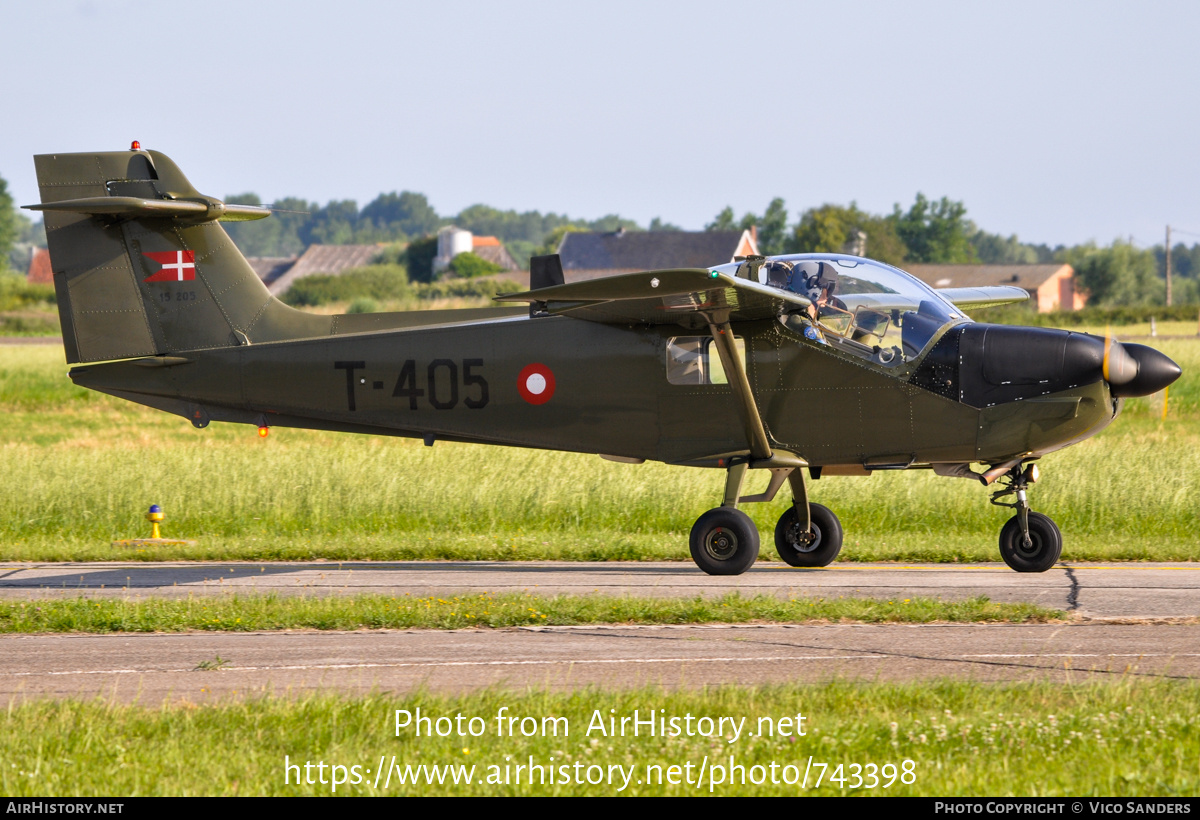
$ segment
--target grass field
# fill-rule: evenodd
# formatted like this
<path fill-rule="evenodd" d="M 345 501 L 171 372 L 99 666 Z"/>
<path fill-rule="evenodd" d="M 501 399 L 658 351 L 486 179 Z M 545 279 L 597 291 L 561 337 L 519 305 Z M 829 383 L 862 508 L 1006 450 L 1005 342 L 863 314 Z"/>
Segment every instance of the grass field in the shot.
<path fill-rule="evenodd" d="M 1200 684 L 1128 677 L 1107 683 L 993 685 L 976 682 L 737 687 L 690 691 L 485 692 L 473 695 L 254 697 L 204 704 L 125 705 L 106 701 L 12 700 L 0 718 L 0 791 L 8 796 L 334 794 L 332 783 L 297 783 L 306 762 L 347 767 L 359 766 L 359 782 L 341 784 L 335 794 L 662 795 L 709 793 L 710 784 L 658 783 L 675 766 L 725 768 L 713 794 L 1188 796 L 1200 792 Z M 587 456 L 402 440 L 277 429 L 264 441 L 249 427 L 215 424 L 201 432 L 180 419 L 71 386 L 58 347 L 0 347 L 0 555 L 2 560 L 225 559 L 687 559 L 687 534 L 696 516 L 718 502 L 720 473 L 652 465 L 618 465 Z M 487 595 L 450 598 L 201 599 L 133 602 L 83 599 L 0 603 L 0 631 L 139 631 L 506 626 L 535 623 L 880 620 L 1048 621 L 1061 616 L 1048 610 L 975 601 L 791 601 L 733 596 L 711 602 Z M 1162 397 L 1130 401 L 1123 417 L 1098 437 L 1045 459 L 1033 503 L 1061 523 L 1067 560 L 1190 560 L 1197 557 L 1200 426 L 1200 342 L 1162 339 L 1155 342 L 1185 367 L 1162 420 Z M 921 472 L 813 481 L 813 498 L 836 509 L 848 532 L 842 560 L 996 561 L 996 535 L 1008 512 L 989 505 L 984 487 Z M 584 733 L 594 715 L 631 715 L 634 709 L 757 720 L 806 714 L 807 735 L 750 736 L 610 737 Z M 469 738 L 395 736 L 395 709 L 491 718 L 504 706 L 511 715 L 568 718 L 570 737 L 497 737 L 494 730 Z M 514 764 L 532 759 L 539 765 L 569 766 L 572 773 L 636 767 L 629 785 L 523 785 L 502 782 Z M 475 765 L 473 784 L 375 785 L 372 771 L 394 755 L 397 766 Z M 110 540 L 147 534 L 143 513 L 151 502 L 166 508 L 165 535 L 199 539 L 198 547 L 116 550 Z M 763 560 L 773 560 L 769 534 L 785 502 L 746 506 L 764 533 Z M 771 783 L 769 766 L 796 780 L 810 760 L 821 769 L 822 786 Z M 741 765 L 753 782 L 742 784 L 731 764 Z"/>
<path fill-rule="evenodd" d="M 464 697 L 412 696 L 269 698 L 203 705 L 128 706 L 102 701 L 37 701 L 11 704 L 0 720 L 0 791 L 11 797 L 46 795 L 500 795 L 786 795 L 1193 796 L 1200 791 L 1200 684 L 1126 679 L 1104 684 L 984 684 L 968 681 L 911 685 L 834 683 L 821 686 L 730 687 L 688 692 L 656 690 L 509 693 L 498 690 Z M 680 718 L 678 737 L 602 736 L 593 720 L 661 710 L 660 716 Z M 395 728 L 397 709 L 434 718 L 462 715 L 465 737 L 416 736 L 412 727 Z M 399 784 L 400 773 L 419 766 L 473 766 L 471 783 Z M 569 782 L 514 784 L 514 766 L 531 761 L 567 776 Z M 504 708 L 508 716 L 536 718 L 538 736 L 497 736 L 495 716 Z M 739 735 L 728 722 L 715 732 L 699 718 L 746 718 Z M 573 780 L 610 774 L 616 784 L 576 785 Z M 382 756 L 393 780 L 374 779 Z M 332 765 L 343 767 L 336 791 Z M 679 766 L 674 786 L 668 780 L 670 766 Z M 470 737 L 470 717 L 480 734 Z M 423 781 L 431 770 L 414 772 Z"/>
<path fill-rule="evenodd" d="M 593 560 L 688 559 L 687 535 L 696 516 L 718 503 L 723 480 L 718 472 L 656 465 L 619 465 L 590 456 L 441 443 L 428 449 L 418 441 L 280 429 L 263 441 L 247 426 L 217 424 L 198 431 L 181 419 L 74 387 L 66 377 L 61 348 L 50 346 L 0 347 L 0 409 L 6 416 L 0 435 L 0 560 L 211 559 L 548 559 Z M 1031 492 L 1034 508 L 1053 516 L 1065 533 L 1065 560 L 1193 560 L 1197 555 L 1200 430 L 1200 341 L 1164 339 L 1156 343 L 1184 367 L 1184 376 L 1170 390 L 1167 418 L 1161 419 L 1162 395 L 1128 401 L 1124 415 L 1097 437 L 1042 460 L 1043 479 Z M 996 535 L 1009 513 L 988 503 L 988 491 L 974 483 L 913 472 L 811 482 L 812 498 L 836 510 L 847 532 L 841 560 L 956 561 L 997 560 Z M 109 542 L 147 534 L 143 514 L 151 502 L 166 510 L 165 536 L 198 539 L 196 547 L 121 550 Z M 762 560 L 775 560 L 769 536 L 787 501 L 783 492 L 775 502 L 744 507 L 765 534 Z"/>
<path fill-rule="evenodd" d="M 254 631 L 293 629 L 344 630 L 369 629 L 447 629 L 611 623 L 676 624 L 769 622 L 780 623 L 834 622 L 903 623 L 953 622 L 962 623 L 1041 623 L 1068 620 L 1064 612 L 1029 604 L 994 603 L 984 597 L 947 602 L 924 598 L 881 600 L 855 598 L 782 600 L 772 597 L 731 594 L 715 600 L 674 598 L 503 594 L 488 594 L 464 596 L 430 597 L 370 595 L 304 598 L 257 595 L 211 598 L 122 600 L 84 598 L 0 602 L 0 633 L 106 633 L 117 632 Z"/>

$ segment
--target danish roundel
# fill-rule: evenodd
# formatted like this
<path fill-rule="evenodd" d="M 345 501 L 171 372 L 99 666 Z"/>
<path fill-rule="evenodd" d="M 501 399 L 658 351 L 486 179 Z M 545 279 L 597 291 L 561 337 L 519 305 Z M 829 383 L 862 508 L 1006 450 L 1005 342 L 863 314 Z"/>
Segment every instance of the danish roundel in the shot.
<path fill-rule="evenodd" d="M 522 398 L 530 404 L 539 405 L 548 402 L 555 392 L 555 378 L 553 372 L 543 364 L 533 363 L 523 368 L 518 377 L 518 389 Z"/>

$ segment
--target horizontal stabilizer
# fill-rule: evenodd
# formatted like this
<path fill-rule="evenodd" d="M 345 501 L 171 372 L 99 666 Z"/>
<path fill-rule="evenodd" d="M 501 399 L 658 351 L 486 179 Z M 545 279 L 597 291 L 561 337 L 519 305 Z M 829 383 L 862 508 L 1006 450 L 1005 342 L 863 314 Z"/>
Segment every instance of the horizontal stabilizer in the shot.
<path fill-rule="evenodd" d="M 252 206 L 227 204 L 216 200 L 199 201 L 172 199 L 152 199 L 123 196 L 101 196 L 57 201 L 22 207 L 37 211 L 53 211 L 106 216 L 125 216 L 133 218 L 183 218 L 193 222 L 224 221 L 245 221 L 265 218 L 271 214 L 269 209 Z"/>
<path fill-rule="evenodd" d="M 671 324 L 686 320 L 689 315 L 703 314 L 718 321 L 745 321 L 771 318 L 806 308 L 811 302 L 802 295 L 705 269 L 688 268 L 651 271 L 613 276 L 541 288 L 530 292 L 497 296 L 497 301 L 520 301 L 544 304 L 546 312 L 608 324 Z"/>
<path fill-rule="evenodd" d="M 980 287 L 952 288 L 937 289 L 937 293 L 957 306 L 964 309 L 993 307 L 1025 301 L 1030 298 L 1029 293 L 1021 288 L 1013 286 L 984 286 Z"/>

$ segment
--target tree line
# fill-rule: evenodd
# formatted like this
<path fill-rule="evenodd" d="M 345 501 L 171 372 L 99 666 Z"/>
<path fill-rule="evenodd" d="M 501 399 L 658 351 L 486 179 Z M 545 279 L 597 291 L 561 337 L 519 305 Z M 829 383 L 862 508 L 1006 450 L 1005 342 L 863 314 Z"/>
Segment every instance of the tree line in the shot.
<path fill-rule="evenodd" d="M 1144 249 L 1118 239 L 1105 247 L 1092 242 L 1073 246 L 1033 244 L 981 230 L 968 218 L 965 204 L 945 197 L 933 201 L 919 192 L 908 208 L 896 204 L 890 213 L 875 215 L 856 205 L 826 204 L 804 210 L 791 222 L 784 198 L 773 198 L 760 215 L 750 211 L 737 218 L 732 207 L 723 208 L 704 229 L 714 231 L 756 228 L 760 250 L 766 255 L 808 252 L 858 252 L 901 268 L 912 263 L 962 263 L 1008 264 L 1067 263 L 1076 269 L 1081 287 L 1091 293 L 1091 304 L 1102 306 L 1149 305 L 1165 303 L 1165 252 L 1162 245 Z M 333 200 L 324 205 L 292 196 L 269 204 L 275 211 L 268 220 L 225 224 L 227 230 L 246 256 L 288 257 L 298 254 L 311 244 L 390 244 L 380 261 L 406 264 L 411 279 L 430 281 L 437 229 L 450 223 L 478 234 L 499 237 L 519 264 L 525 266 L 532 255 L 554 252 L 567 231 L 676 231 L 681 229 L 656 217 L 645 228 L 614 213 L 590 221 L 552 212 L 501 210 L 481 203 L 451 215 L 440 215 L 422 193 L 404 191 L 381 194 L 361 209 L 354 200 Z M 43 228 L 15 208 L 4 179 L 0 177 L 0 270 L 25 271 L 33 247 L 45 245 Z M 1172 248 L 1173 300 L 1175 304 L 1200 303 L 1200 242 L 1189 247 L 1181 242 Z M 227 197 L 230 203 L 264 205 L 255 193 Z"/>

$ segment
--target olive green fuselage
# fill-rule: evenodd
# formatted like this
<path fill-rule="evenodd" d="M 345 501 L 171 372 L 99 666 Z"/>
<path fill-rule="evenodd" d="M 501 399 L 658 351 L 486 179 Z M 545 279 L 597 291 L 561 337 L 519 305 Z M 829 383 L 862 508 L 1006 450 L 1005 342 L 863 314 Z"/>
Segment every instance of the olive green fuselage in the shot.
<path fill-rule="evenodd" d="M 558 317 L 534 318 L 515 312 L 508 317 L 291 341 L 176 352 L 169 356 L 76 366 L 70 373 L 78 384 L 176 413 L 200 424 L 213 420 L 397 435 L 580 452 L 717 467 L 748 451 L 734 396 L 729 384 L 673 383 L 668 379 L 668 343 L 681 337 L 703 339 L 707 332 L 668 325 L 629 327 Z M 891 468 L 940 462 L 999 462 L 1024 455 L 1040 455 L 1091 435 L 1108 425 L 1118 410 L 1103 380 L 1046 396 L 976 409 L 908 382 L 919 361 L 889 369 L 799 337 L 775 320 L 735 325 L 734 334 L 745 342 L 747 377 L 773 449 L 797 455 L 813 466 Z M 536 396 L 518 384 L 532 364 L 547 374 Z"/>

